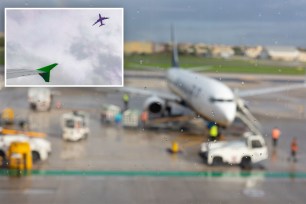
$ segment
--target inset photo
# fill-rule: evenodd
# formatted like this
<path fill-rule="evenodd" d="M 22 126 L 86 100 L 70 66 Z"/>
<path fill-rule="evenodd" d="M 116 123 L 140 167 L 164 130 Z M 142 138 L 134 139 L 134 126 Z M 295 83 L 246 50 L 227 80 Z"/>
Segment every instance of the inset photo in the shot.
<path fill-rule="evenodd" d="M 123 83 L 123 8 L 5 8 L 5 86 L 8 87 L 122 87 Z"/>

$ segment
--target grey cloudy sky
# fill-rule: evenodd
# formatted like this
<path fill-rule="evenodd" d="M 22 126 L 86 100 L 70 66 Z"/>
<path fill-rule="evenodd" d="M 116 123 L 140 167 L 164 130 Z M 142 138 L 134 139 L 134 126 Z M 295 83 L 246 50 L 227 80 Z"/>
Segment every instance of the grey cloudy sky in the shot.
<path fill-rule="evenodd" d="M 45 10 L 21 9 L 7 9 L 6 26 L 6 52 L 7 56 L 6 63 L 6 69 L 14 69 L 23 68 L 32 69 L 39 68 L 54 63 L 58 63 L 58 66 L 53 69 L 51 73 L 51 82 L 47 84 L 38 76 L 21 77 L 7 80 L 7 85 L 122 85 L 123 41 L 122 42 L 123 34 L 122 10 L 118 9 L 52 9 Z M 92 26 L 98 18 L 99 12 L 103 16 L 111 18 L 104 21 L 105 26 L 99 27 L 99 24 Z"/>
<path fill-rule="evenodd" d="M 172 22 L 176 25 L 177 41 L 231 44 L 241 44 L 254 45 L 258 44 L 267 45 L 290 45 L 306 47 L 306 0 L 198 0 L 188 0 L 184 1 L 178 0 L 131 0 L 127 1 L 121 0 L 50 0 L 46 1 L 36 0 L 4 0 L 0 2 L 0 6 L 5 7 L 125 7 L 125 40 L 138 40 L 169 41 L 169 26 Z"/>

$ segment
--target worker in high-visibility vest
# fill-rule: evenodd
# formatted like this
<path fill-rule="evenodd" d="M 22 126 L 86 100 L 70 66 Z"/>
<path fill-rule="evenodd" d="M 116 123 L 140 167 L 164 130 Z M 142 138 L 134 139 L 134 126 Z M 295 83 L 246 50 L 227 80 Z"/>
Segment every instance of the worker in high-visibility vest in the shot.
<path fill-rule="evenodd" d="M 219 136 L 218 131 L 218 127 L 216 123 L 212 124 L 209 128 L 209 141 L 216 141 L 218 136 Z"/>
<path fill-rule="evenodd" d="M 127 110 L 128 108 L 129 99 L 129 95 L 126 93 L 124 94 L 123 94 L 122 98 L 124 105 L 124 110 Z"/>
<path fill-rule="evenodd" d="M 273 147 L 275 148 L 277 145 L 279 138 L 281 134 L 281 131 L 276 127 L 275 126 L 272 130 L 271 136 L 272 136 Z"/>
<path fill-rule="evenodd" d="M 290 162 L 291 158 L 295 163 L 297 160 L 297 159 L 296 155 L 298 150 L 298 145 L 297 140 L 295 137 L 292 139 L 291 146 L 291 155 L 289 159 Z"/>

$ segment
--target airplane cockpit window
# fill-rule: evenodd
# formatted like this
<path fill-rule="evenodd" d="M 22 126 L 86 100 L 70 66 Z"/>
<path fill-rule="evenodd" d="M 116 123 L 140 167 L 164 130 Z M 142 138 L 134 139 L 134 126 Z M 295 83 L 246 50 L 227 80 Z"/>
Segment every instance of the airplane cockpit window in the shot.
<path fill-rule="evenodd" d="M 227 99 L 215 98 L 212 97 L 208 100 L 211 100 L 209 101 L 213 103 L 218 102 L 232 102 L 235 100 L 231 99 Z"/>

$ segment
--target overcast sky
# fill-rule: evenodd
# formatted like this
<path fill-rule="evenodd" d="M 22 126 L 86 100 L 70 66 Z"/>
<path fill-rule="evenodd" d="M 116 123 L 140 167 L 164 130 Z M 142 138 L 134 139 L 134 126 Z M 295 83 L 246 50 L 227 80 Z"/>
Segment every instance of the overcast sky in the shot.
<path fill-rule="evenodd" d="M 36 0 L 4 0 L 0 2 L 1 7 L 125 7 L 125 40 L 169 41 L 169 26 L 172 22 L 176 25 L 177 41 L 231 44 L 240 44 L 254 45 L 258 44 L 267 45 L 290 45 L 306 47 L 306 0 L 186 0 L 184 1 L 178 0 L 114 0 L 50 0 L 46 1 Z M 4 18 L 1 14 L 0 18 Z"/>
<path fill-rule="evenodd" d="M 6 69 L 16 69 L 20 68 L 33 69 L 39 68 L 54 63 L 58 63 L 58 66 L 53 69 L 51 73 L 51 82 L 46 84 L 40 76 L 33 76 L 16 78 L 7 80 L 7 85 L 122 85 L 122 75 L 123 48 L 122 36 L 123 34 L 122 10 L 118 9 L 80 9 L 66 10 L 68 9 L 38 10 L 21 10 L 11 9 L 7 11 L 7 25 L 6 30 L 7 51 Z M 110 17 L 104 21 L 105 26 L 99 27 L 98 23 L 94 27 L 93 24 L 98 18 L 99 12 L 103 16 Z"/>

